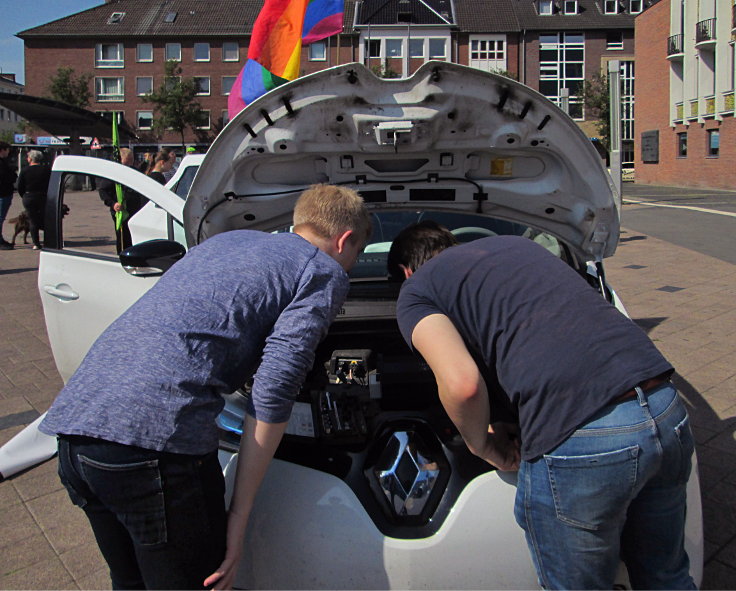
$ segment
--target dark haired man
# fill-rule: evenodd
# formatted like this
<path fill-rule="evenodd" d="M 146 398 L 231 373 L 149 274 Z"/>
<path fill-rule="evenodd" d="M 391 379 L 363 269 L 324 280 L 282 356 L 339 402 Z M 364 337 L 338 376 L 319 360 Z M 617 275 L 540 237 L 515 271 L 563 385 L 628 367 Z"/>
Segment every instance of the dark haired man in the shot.
<path fill-rule="evenodd" d="M 454 242 L 451 233 L 437 225 L 418 224 L 403 230 L 393 243 L 389 256 L 390 275 L 404 280 L 397 306 L 398 324 L 407 343 L 422 355 L 435 373 L 440 399 L 471 452 L 502 470 L 519 470 L 515 517 L 524 530 L 541 585 L 547 589 L 612 589 L 620 558 L 624 560 L 634 589 L 694 589 L 684 545 L 686 485 L 690 473 L 693 442 L 685 409 L 669 379 L 673 369 L 640 328 L 610 305 L 570 267 L 533 241 L 519 236 L 490 237 L 446 249 L 437 246 Z M 489 393 L 504 397 L 518 417 L 519 443 L 507 426 L 490 425 L 494 409 L 489 402 Z"/>

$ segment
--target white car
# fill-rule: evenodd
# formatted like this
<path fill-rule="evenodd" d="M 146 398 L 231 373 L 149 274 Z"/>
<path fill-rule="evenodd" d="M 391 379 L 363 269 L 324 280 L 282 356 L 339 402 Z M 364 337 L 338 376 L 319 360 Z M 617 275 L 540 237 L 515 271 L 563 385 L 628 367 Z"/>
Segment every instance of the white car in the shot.
<path fill-rule="evenodd" d="M 184 251 L 174 240 L 183 227 L 188 248 L 217 233 L 238 228 L 288 232 L 294 202 L 302 190 L 314 183 L 344 184 L 360 191 L 373 215 L 374 234 L 351 275 L 351 292 L 339 316 L 317 352 L 315 365 L 299 394 L 286 436 L 270 467 L 253 510 L 237 585 L 242 588 L 319 589 L 441 588 L 446 589 L 535 588 L 537 581 L 523 535 L 513 516 L 515 474 L 498 472 L 469 453 L 439 404 L 432 372 L 405 347 L 394 318 L 398 286 L 386 279 L 386 255 L 392 239 L 406 224 L 424 218 L 436 219 L 454 232 L 461 241 L 497 234 L 520 234 L 538 241 L 569 263 L 611 302 L 624 310 L 605 282 L 603 260 L 615 253 L 619 235 L 619 198 L 592 145 L 573 121 L 540 94 L 508 78 L 449 63 L 428 62 L 409 79 L 382 80 L 360 64 L 346 64 L 298 79 L 257 99 L 229 123 L 203 158 L 182 210 L 182 199 L 151 180 L 115 164 L 81 157 L 57 158 L 48 202 L 46 246 L 41 253 L 39 283 L 51 345 L 62 377 L 67 380 L 99 333 L 152 284 Z M 64 199 L 64 176 L 77 173 L 108 177 L 146 195 L 164 213 L 167 239 L 135 245 L 122 257 L 82 254 L 65 246 L 60 209 Z M 231 395 L 220 418 L 221 458 L 228 483 L 232 481 L 248 383 Z M 703 544 L 698 473 L 694 469 L 689 486 L 686 542 L 696 583 L 702 578 Z M 619 583 L 628 586 L 623 567 Z"/>

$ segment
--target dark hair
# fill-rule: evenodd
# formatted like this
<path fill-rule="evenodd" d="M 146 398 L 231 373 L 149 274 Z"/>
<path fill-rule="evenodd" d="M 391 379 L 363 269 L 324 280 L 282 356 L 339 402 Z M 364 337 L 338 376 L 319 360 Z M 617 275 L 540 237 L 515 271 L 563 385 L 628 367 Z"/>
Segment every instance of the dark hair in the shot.
<path fill-rule="evenodd" d="M 0 141 L 0 150 L 10 149 L 10 144 L 4 141 Z"/>
<path fill-rule="evenodd" d="M 426 220 L 406 227 L 398 234 L 393 241 L 388 255 L 387 264 L 390 279 L 397 281 L 403 281 L 405 277 L 401 264 L 414 272 L 423 264 L 434 256 L 447 248 L 458 244 L 454 235 L 444 227 L 432 220 Z"/>

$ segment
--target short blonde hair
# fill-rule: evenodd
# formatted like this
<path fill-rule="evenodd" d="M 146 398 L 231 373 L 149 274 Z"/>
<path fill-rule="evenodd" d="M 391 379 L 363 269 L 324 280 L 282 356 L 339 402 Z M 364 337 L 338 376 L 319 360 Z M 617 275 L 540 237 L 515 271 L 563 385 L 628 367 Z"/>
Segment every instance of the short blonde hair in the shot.
<path fill-rule="evenodd" d="M 295 206 L 293 215 L 294 227 L 297 232 L 302 226 L 307 226 L 320 236 L 324 238 L 331 238 L 339 235 L 348 230 L 354 231 L 351 237 L 353 243 L 360 242 L 364 245 L 369 240 L 372 230 L 371 220 L 362 198 L 356 191 L 345 187 L 323 184 L 317 184 L 302 193 Z"/>

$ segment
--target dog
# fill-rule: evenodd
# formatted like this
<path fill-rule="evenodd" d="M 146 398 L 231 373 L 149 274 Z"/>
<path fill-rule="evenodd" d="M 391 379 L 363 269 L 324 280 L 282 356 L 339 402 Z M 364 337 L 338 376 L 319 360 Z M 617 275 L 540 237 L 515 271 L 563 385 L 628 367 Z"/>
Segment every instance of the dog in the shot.
<path fill-rule="evenodd" d="M 12 245 L 15 246 L 16 239 L 19 234 L 23 233 L 23 244 L 28 244 L 28 235 L 30 232 L 30 219 L 28 214 L 24 209 L 17 217 L 6 220 L 10 223 L 15 225 L 13 238 L 12 241 Z M 69 214 L 70 210 L 67 204 L 62 204 L 62 218 Z M 40 230 L 44 230 L 41 226 Z"/>

